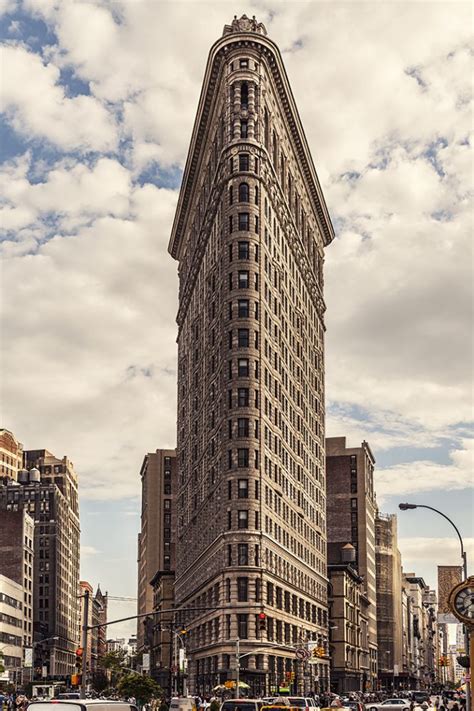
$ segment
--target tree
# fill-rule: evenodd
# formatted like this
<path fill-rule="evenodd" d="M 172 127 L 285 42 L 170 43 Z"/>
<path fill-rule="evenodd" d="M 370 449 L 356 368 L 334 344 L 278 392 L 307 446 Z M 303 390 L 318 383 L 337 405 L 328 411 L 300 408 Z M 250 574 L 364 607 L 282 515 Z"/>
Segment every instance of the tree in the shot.
<path fill-rule="evenodd" d="M 133 696 L 140 705 L 147 703 L 154 697 L 159 697 L 163 693 L 161 687 L 150 677 L 133 672 L 123 676 L 118 683 L 118 690 L 121 695 L 128 698 Z"/>
<path fill-rule="evenodd" d="M 99 659 L 98 666 L 98 670 L 105 670 L 106 674 L 111 686 L 115 686 L 120 678 L 126 671 L 126 653 L 122 650 L 118 650 L 109 652 Z M 107 687 L 108 681 L 106 685 Z"/>

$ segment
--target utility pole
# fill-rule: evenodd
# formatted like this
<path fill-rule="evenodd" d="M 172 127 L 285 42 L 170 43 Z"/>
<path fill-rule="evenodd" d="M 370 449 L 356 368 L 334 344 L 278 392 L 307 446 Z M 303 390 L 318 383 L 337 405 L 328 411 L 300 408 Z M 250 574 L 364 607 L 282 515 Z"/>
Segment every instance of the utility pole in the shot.
<path fill-rule="evenodd" d="M 239 695 L 240 673 L 240 640 L 238 637 L 236 640 L 236 691 L 235 698 L 239 700 Z"/>
<path fill-rule="evenodd" d="M 86 589 L 84 595 L 84 611 L 82 629 L 82 636 L 81 643 L 83 651 L 82 662 L 81 689 L 81 698 L 84 699 L 86 694 L 87 686 L 87 657 L 88 639 L 89 627 L 88 623 L 89 619 L 89 590 Z"/>

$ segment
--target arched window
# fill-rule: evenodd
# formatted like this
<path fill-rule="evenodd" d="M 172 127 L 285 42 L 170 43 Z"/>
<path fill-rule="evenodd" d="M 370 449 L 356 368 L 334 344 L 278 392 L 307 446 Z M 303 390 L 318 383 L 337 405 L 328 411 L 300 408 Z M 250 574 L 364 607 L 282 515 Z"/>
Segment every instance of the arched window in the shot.
<path fill-rule="evenodd" d="M 239 188 L 239 202 L 249 202 L 249 185 L 246 183 L 240 183 Z"/>
<path fill-rule="evenodd" d="M 247 82 L 243 82 L 241 85 L 241 110 L 248 110 L 248 86 Z"/>

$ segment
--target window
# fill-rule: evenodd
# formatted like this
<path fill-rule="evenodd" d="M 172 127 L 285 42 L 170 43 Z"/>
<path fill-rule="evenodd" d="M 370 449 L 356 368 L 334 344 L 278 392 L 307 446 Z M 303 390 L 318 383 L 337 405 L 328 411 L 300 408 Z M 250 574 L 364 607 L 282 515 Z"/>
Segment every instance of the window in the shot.
<path fill-rule="evenodd" d="M 232 545 L 230 544 L 228 544 L 227 549 L 227 565 L 230 566 L 233 564 L 232 561 Z"/>
<path fill-rule="evenodd" d="M 241 468 L 247 468 L 249 465 L 249 449 L 247 448 L 240 448 L 236 451 L 238 452 L 238 467 Z"/>
<path fill-rule="evenodd" d="M 248 565 L 248 544 L 244 543 L 239 543 L 238 546 L 238 564 L 239 566 Z"/>
<path fill-rule="evenodd" d="M 261 581 L 258 577 L 255 581 L 255 599 L 256 603 L 261 601 Z"/>
<path fill-rule="evenodd" d="M 247 529 L 248 527 L 248 511 L 246 510 L 239 510 L 238 513 L 238 529 Z"/>
<path fill-rule="evenodd" d="M 267 582 L 267 604 L 269 605 L 273 605 L 274 603 L 274 588 L 273 583 L 269 582 Z"/>
<path fill-rule="evenodd" d="M 227 530 L 231 530 L 232 528 L 232 513 L 229 509 L 227 512 Z"/>
<path fill-rule="evenodd" d="M 234 159 L 232 156 L 229 160 L 229 165 L 230 173 L 233 173 L 234 171 Z"/>
<path fill-rule="evenodd" d="M 233 203 L 233 186 L 230 186 L 228 191 L 229 201 L 229 205 L 232 205 Z"/>
<path fill-rule="evenodd" d="M 249 231 L 249 213 L 239 213 L 238 216 L 238 227 L 239 231 Z"/>
<path fill-rule="evenodd" d="M 238 406 L 241 407 L 248 407 L 249 405 L 249 389 L 247 388 L 238 388 Z"/>
<path fill-rule="evenodd" d="M 240 67 L 241 69 L 245 68 L 249 68 L 249 62 L 248 58 L 244 58 L 246 59 L 240 59 Z"/>
<path fill-rule="evenodd" d="M 245 317 L 249 318 L 249 300 L 247 299 L 239 299 L 238 302 L 238 317 L 245 318 Z"/>
<path fill-rule="evenodd" d="M 357 509 L 357 498 L 351 498 L 351 509 Z"/>
<path fill-rule="evenodd" d="M 239 188 L 239 202 L 249 202 L 249 185 L 246 183 L 240 183 Z"/>
<path fill-rule="evenodd" d="M 231 214 L 229 217 L 229 232 L 232 233 L 233 231 L 233 217 Z"/>
<path fill-rule="evenodd" d="M 248 614 L 237 614 L 238 630 L 238 635 L 239 639 L 248 639 Z"/>
<path fill-rule="evenodd" d="M 250 257 L 250 253 L 249 242 L 245 241 L 239 241 L 238 244 L 238 259 L 241 260 L 248 260 Z"/>
<path fill-rule="evenodd" d="M 164 508 L 167 512 L 168 511 L 171 509 L 171 500 L 169 499 L 165 499 L 164 502 Z"/>
<path fill-rule="evenodd" d="M 228 577 L 226 580 L 226 602 L 230 602 L 231 600 L 231 581 Z"/>
<path fill-rule="evenodd" d="M 245 270 L 239 270 L 238 275 L 238 288 L 249 288 L 249 282 L 250 280 L 249 275 L 249 271 Z"/>
<path fill-rule="evenodd" d="M 259 205 L 258 204 L 259 200 L 259 189 L 257 185 L 255 188 L 255 204 Z"/>
<path fill-rule="evenodd" d="M 238 418 L 237 423 L 238 421 L 238 437 L 248 437 L 249 435 L 249 419 L 247 418 Z"/>
<path fill-rule="evenodd" d="M 248 108 L 248 84 L 244 81 L 241 85 L 241 110 L 247 110 Z"/>
<path fill-rule="evenodd" d="M 239 479 L 238 482 L 238 498 L 248 498 L 248 479 Z"/>
<path fill-rule="evenodd" d="M 249 154 L 239 154 L 239 171 L 249 171 Z"/>
<path fill-rule="evenodd" d="M 238 361 L 238 377 L 249 377 L 249 359 L 245 358 L 239 358 Z M 230 373 L 230 377 L 232 377 L 231 375 Z"/>
<path fill-rule="evenodd" d="M 238 329 L 238 347 L 245 348 L 245 347 L 249 347 L 249 329 Z"/>
<path fill-rule="evenodd" d="M 242 119 L 240 123 L 240 126 L 241 138 L 247 138 L 248 136 L 248 121 L 243 119 Z"/>
<path fill-rule="evenodd" d="M 248 602 L 248 577 L 237 577 L 237 598 L 239 602 Z"/>

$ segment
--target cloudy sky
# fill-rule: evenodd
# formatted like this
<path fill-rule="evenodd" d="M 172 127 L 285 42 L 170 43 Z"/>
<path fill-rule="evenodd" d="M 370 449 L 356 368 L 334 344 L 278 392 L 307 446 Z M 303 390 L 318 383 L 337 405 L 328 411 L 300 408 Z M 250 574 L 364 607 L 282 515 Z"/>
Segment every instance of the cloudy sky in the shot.
<path fill-rule="evenodd" d="M 72 457 L 80 478 L 83 555 L 82 576 L 116 596 L 135 595 L 140 463 L 146 451 L 175 446 L 176 266 L 166 249 L 209 47 L 236 13 L 255 14 L 280 47 L 337 234 L 326 258 L 328 435 L 346 435 L 351 446 L 368 439 L 377 459 L 377 494 L 383 511 L 395 512 L 400 499 L 436 505 L 455 518 L 474 551 L 469 511 L 472 506 L 472 266 L 470 210 L 472 206 L 470 2 L 220 2 L 137 0 L 0 0 L 3 49 L 1 81 L 2 105 L 0 187 L 2 274 L 2 425 L 14 431 L 27 448 L 43 448 Z M 404 565 L 434 583 L 437 563 L 457 562 L 457 546 L 448 525 L 430 513 L 406 512 L 398 516 Z M 133 613 L 133 604 L 115 605 L 112 614 Z M 132 628 L 121 625 L 108 634 L 124 633 Z"/>

